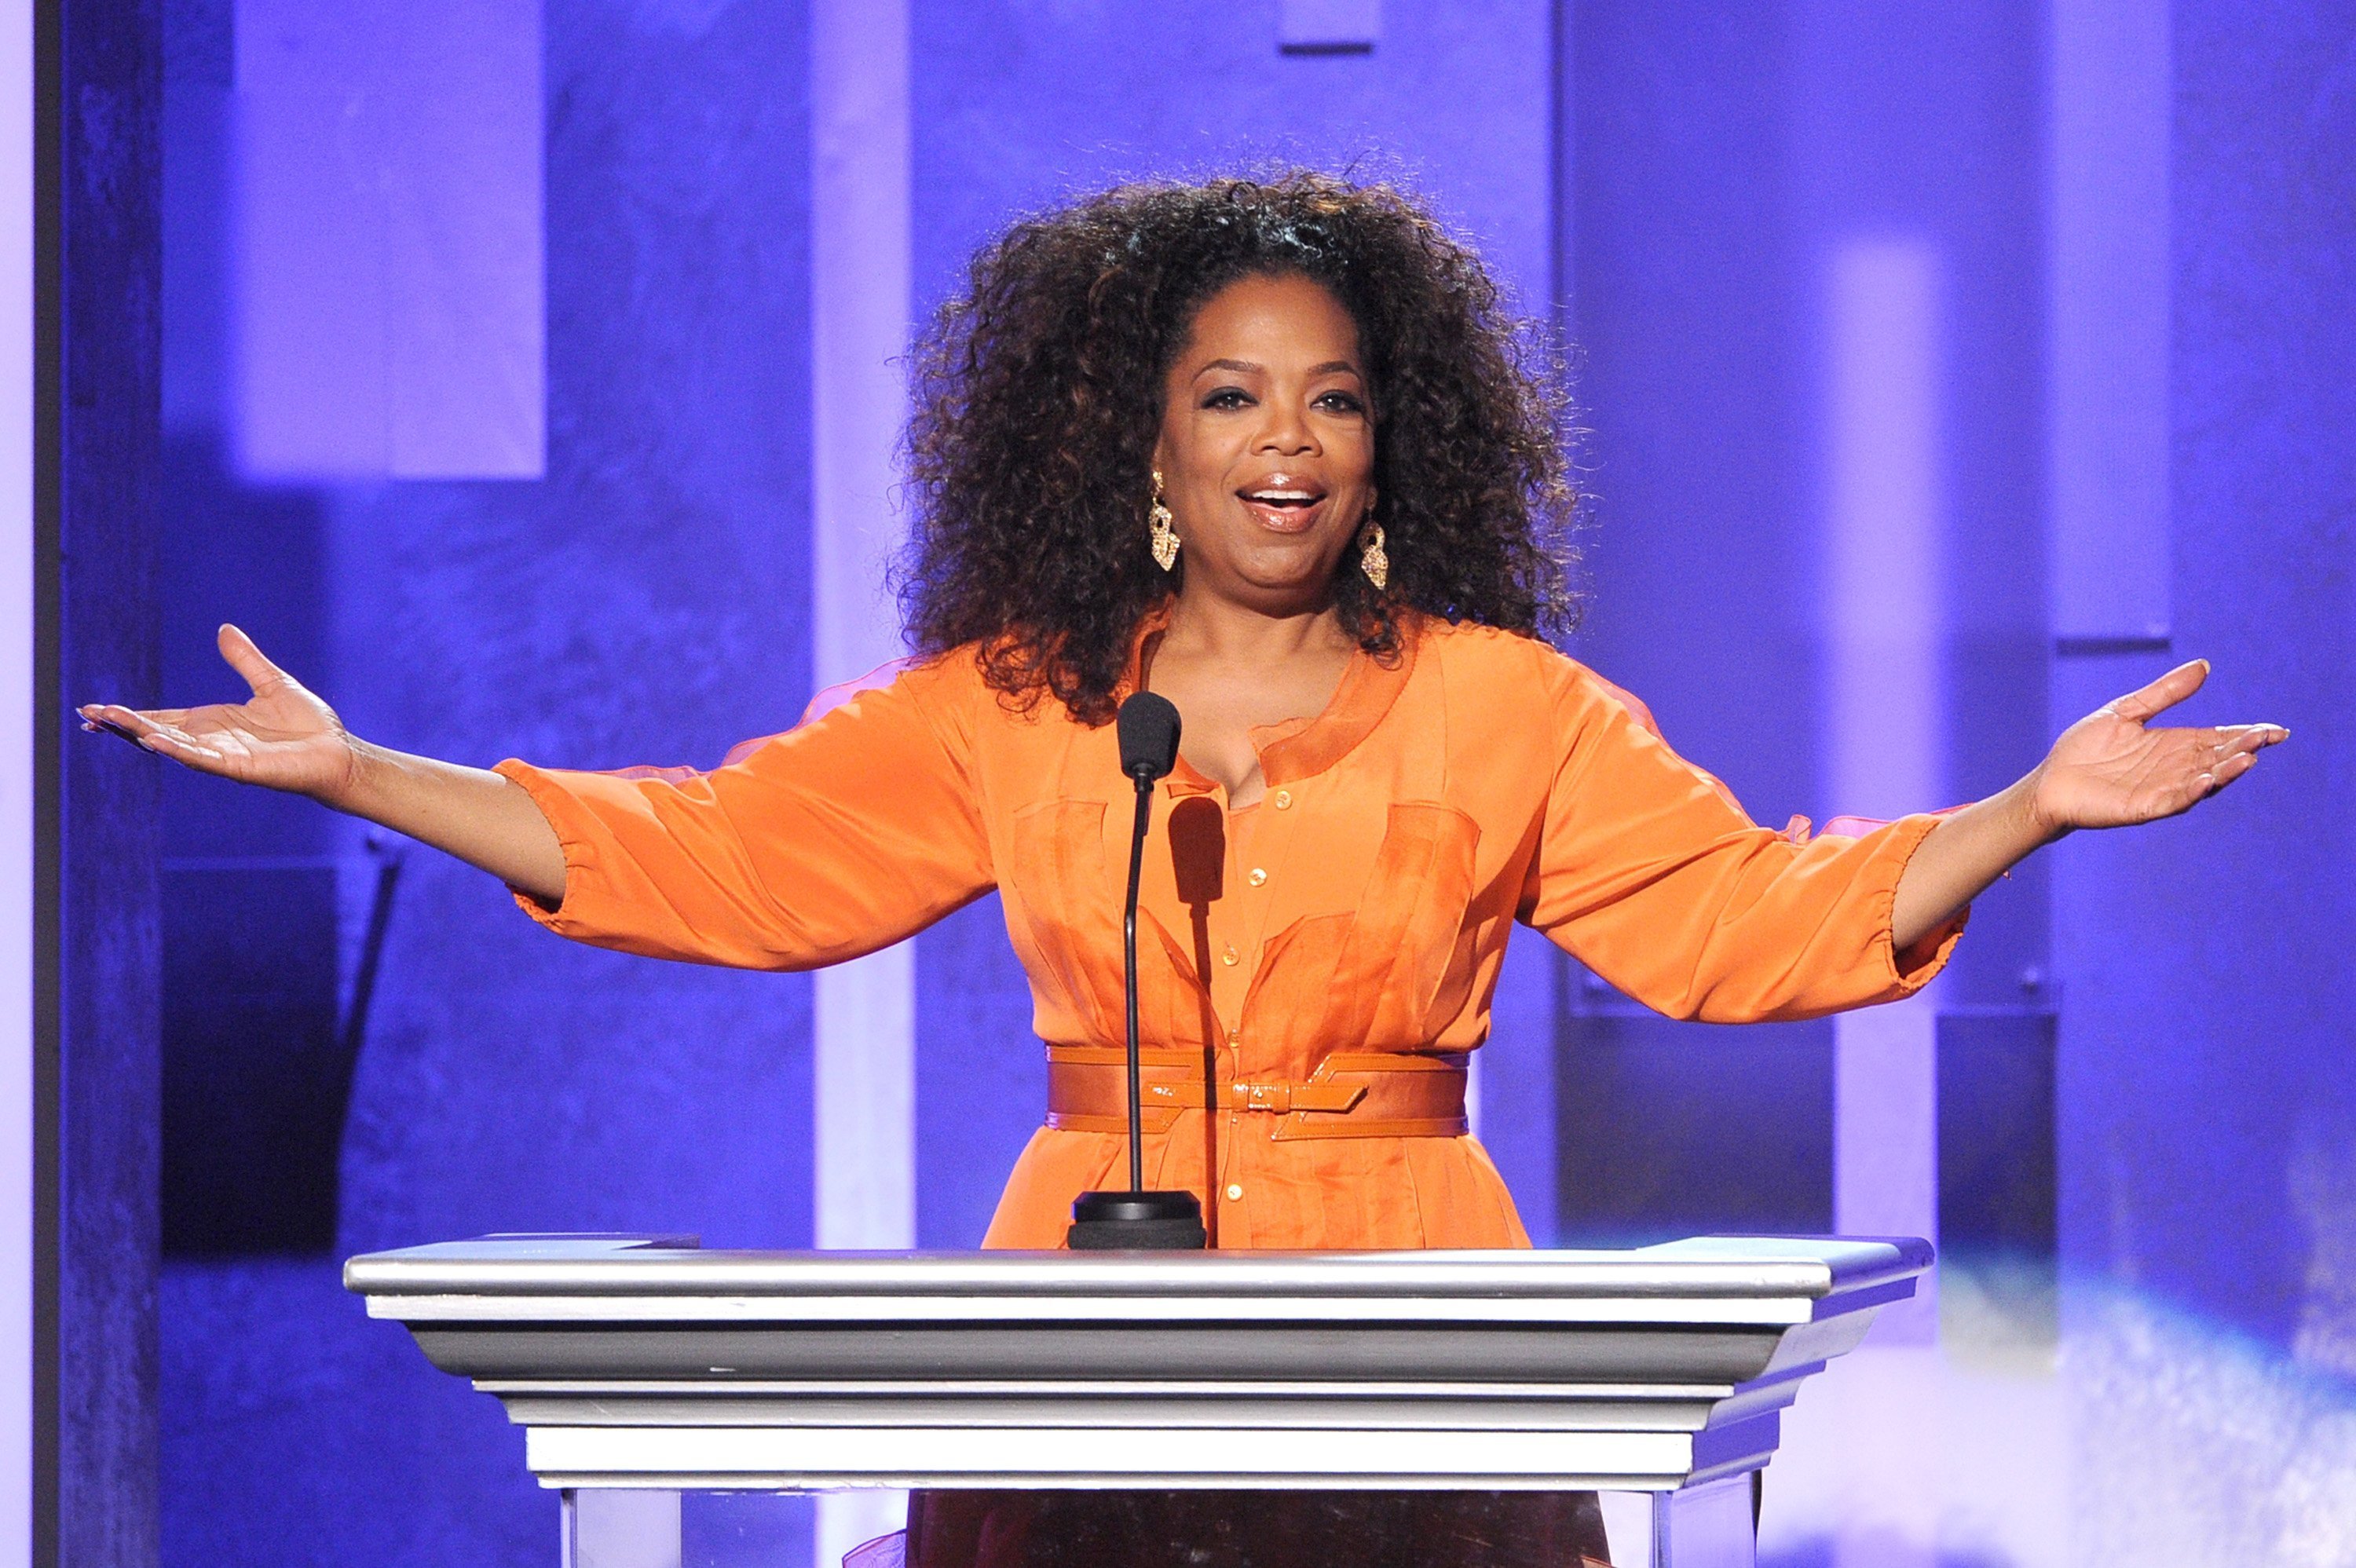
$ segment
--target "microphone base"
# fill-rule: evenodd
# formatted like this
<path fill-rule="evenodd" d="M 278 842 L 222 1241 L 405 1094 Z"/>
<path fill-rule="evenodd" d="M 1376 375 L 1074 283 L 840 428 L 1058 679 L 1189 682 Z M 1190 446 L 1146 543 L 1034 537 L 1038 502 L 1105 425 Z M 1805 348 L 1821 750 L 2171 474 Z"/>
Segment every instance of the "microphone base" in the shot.
<path fill-rule="evenodd" d="M 1073 1204 L 1074 1221 L 1067 1232 L 1067 1245 L 1074 1251 L 1122 1250 L 1205 1250 L 1208 1243 L 1199 1201 L 1193 1193 L 1186 1191 L 1084 1192 Z"/>

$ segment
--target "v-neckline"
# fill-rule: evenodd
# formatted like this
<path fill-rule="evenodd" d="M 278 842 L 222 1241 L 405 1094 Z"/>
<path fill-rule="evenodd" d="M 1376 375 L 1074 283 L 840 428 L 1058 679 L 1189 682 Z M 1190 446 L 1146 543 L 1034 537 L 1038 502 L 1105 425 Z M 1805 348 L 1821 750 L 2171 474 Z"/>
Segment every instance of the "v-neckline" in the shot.
<path fill-rule="evenodd" d="M 1243 806 L 1227 805 L 1229 812 L 1255 810 L 1266 794 L 1323 773 L 1354 751 L 1387 715 L 1411 675 L 1419 639 L 1413 612 L 1402 612 L 1398 617 L 1399 643 L 1397 654 L 1383 659 L 1354 646 L 1335 690 L 1319 714 L 1251 727 L 1247 732 L 1259 763 L 1263 795 Z M 1173 605 L 1166 600 L 1141 618 L 1117 695 L 1123 697 L 1141 689 L 1147 642 L 1169 627 Z M 1163 784 L 1173 795 L 1225 795 L 1224 787 L 1200 772 L 1181 754 Z"/>

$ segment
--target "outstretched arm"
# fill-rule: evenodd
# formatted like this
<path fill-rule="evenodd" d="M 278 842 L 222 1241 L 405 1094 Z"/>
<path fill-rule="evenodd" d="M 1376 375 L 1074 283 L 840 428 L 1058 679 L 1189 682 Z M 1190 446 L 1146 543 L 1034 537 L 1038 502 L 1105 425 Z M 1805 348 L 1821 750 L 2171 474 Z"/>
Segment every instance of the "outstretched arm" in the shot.
<path fill-rule="evenodd" d="M 2027 855 L 2078 828 L 2129 826 L 2179 815 L 2250 771 L 2258 751 L 2288 738 L 2286 728 L 2265 723 L 2199 728 L 2154 728 L 2147 721 L 2198 691 L 2210 673 L 2207 661 L 2192 661 L 2070 726 L 2037 768 L 2006 790 L 1943 819 L 1915 849 L 1895 891 L 1891 941 L 1901 951 L 1920 941 Z"/>
<path fill-rule="evenodd" d="M 434 845 L 487 871 L 544 903 L 555 904 L 564 894 L 566 869 L 559 839 L 526 791 L 495 773 L 391 751 L 351 736 L 330 707 L 274 665 L 236 626 L 223 625 L 218 637 L 221 655 L 252 687 L 246 702 L 143 712 L 107 703 L 80 708 L 86 730 L 109 731 L 195 770 L 300 795 Z"/>

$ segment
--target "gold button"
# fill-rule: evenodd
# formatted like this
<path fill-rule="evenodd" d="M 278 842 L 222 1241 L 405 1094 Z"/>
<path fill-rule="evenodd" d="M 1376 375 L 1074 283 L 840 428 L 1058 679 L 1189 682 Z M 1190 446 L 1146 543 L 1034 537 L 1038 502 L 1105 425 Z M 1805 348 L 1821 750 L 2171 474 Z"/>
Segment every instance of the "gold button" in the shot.
<path fill-rule="evenodd" d="M 1292 802 L 1292 798 L 1288 789 L 1279 789 L 1273 795 L 1274 805 L 1280 810 L 1289 809 Z"/>
<path fill-rule="evenodd" d="M 1231 1029 L 1226 1033 L 1227 1042 L 1231 1045 L 1237 1045 L 1240 1041 L 1240 1029 Z"/>
<path fill-rule="evenodd" d="M 1239 963 L 1239 955 L 1236 948 L 1230 944 L 1224 948 L 1221 956 L 1222 963 L 1231 966 Z"/>
<path fill-rule="evenodd" d="M 1230 1183 L 1226 1189 L 1226 1198 L 1231 1201 L 1240 1201 L 1244 1195 L 1244 1190 L 1241 1185 Z"/>
<path fill-rule="evenodd" d="M 1253 868 L 1248 874 L 1248 880 L 1251 886 L 1258 887 L 1264 885 L 1268 879 L 1268 872 L 1262 868 Z"/>

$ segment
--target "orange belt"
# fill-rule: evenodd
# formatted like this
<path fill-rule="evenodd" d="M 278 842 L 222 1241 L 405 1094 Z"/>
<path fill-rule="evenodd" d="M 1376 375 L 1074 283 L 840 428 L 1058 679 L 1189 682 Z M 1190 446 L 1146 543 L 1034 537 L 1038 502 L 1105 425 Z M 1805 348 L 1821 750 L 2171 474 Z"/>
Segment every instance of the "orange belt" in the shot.
<path fill-rule="evenodd" d="M 1453 1136 L 1467 1133 L 1465 1058 L 1456 1053 L 1432 1055 L 1384 1052 L 1335 1052 L 1322 1061 L 1308 1081 L 1229 1080 L 1215 1083 L 1216 1104 L 1229 1112 L 1272 1115 L 1280 1119 L 1270 1138 Z M 1056 1129 L 1126 1133 L 1127 1124 L 1126 1053 L 1119 1048 L 1049 1045 L 1048 1125 Z M 1140 1051 L 1143 1126 L 1151 1134 L 1169 1131 L 1182 1110 L 1205 1108 L 1210 1104 L 1205 1051 L 1150 1046 Z"/>

